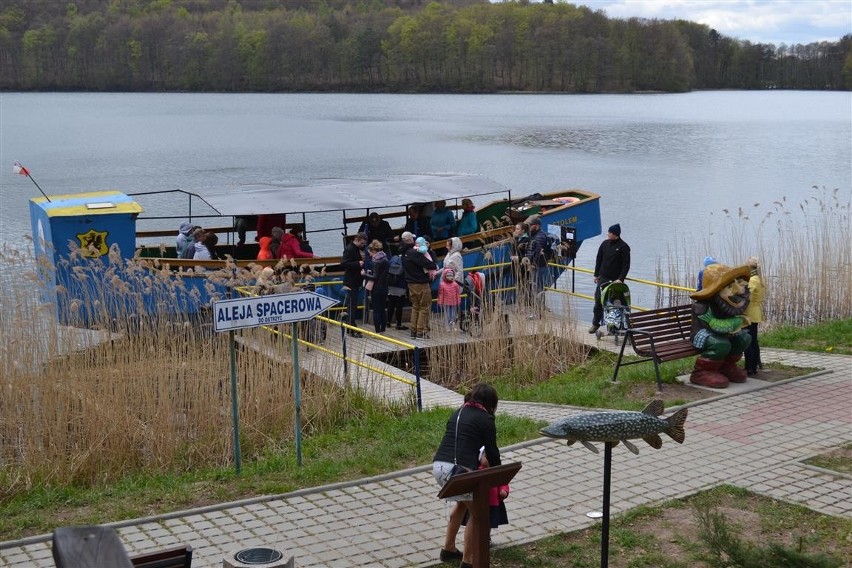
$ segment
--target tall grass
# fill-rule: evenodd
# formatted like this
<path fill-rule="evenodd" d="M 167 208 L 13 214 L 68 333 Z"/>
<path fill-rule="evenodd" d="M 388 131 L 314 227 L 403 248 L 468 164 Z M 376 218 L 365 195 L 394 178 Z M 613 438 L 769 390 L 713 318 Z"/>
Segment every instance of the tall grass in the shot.
<path fill-rule="evenodd" d="M 766 287 L 764 314 L 767 325 L 806 325 L 833 319 L 849 318 L 852 314 L 852 304 L 849 300 L 852 289 L 852 248 L 850 244 L 850 192 L 813 187 L 813 195 L 796 205 L 790 205 L 784 197 L 767 207 L 755 202 L 749 209 L 723 210 L 724 218 L 712 222 L 720 228 L 696 244 L 688 240 L 678 241 L 663 260 L 658 262 L 657 275 L 661 281 L 693 288 L 702 257 L 709 253 L 725 265 L 736 266 L 744 264 L 749 255 L 760 258 L 762 276 Z M 688 301 L 688 292 L 660 290 L 657 299 L 658 305 L 671 305 Z"/>
<path fill-rule="evenodd" d="M 107 262 L 82 262 L 78 257 L 59 267 L 75 274 L 70 285 L 82 299 L 58 300 L 67 320 L 85 319 L 91 329 L 55 326 L 55 304 L 42 305 L 37 294 L 39 272 L 33 257 L 7 247 L 0 256 L 6 280 L 0 294 L 2 366 L 0 390 L 0 499 L 39 485 L 88 484 L 115 479 L 133 472 L 177 472 L 229 464 L 233 457 L 229 335 L 212 333 L 209 313 L 190 318 L 176 309 L 181 300 L 199 292 L 186 286 L 185 278 L 144 261 L 122 260 L 117 253 Z M 242 453 L 246 457 L 278 449 L 294 437 L 294 394 L 291 348 L 274 335 L 260 329 L 239 333 L 242 344 L 254 347 L 238 349 L 236 362 Z M 315 374 L 301 372 L 302 421 L 307 432 L 332 428 L 363 408 L 361 393 L 318 380 Z M 250 272 L 241 273 L 232 268 L 210 275 L 208 292 L 215 297 L 214 283 L 243 284 L 254 279 Z M 147 315 L 141 290 L 163 309 L 156 315 Z M 337 368 L 319 368 L 313 373 L 334 375 Z"/>

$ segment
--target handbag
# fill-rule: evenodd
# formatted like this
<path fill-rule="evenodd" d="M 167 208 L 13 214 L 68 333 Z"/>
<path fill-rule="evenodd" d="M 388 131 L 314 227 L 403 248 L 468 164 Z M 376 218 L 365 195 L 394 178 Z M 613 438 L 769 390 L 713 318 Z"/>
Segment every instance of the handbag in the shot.
<path fill-rule="evenodd" d="M 365 285 L 365 288 L 368 292 L 373 290 L 374 282 L 374 280 L 368 280 Z"/>
<path fill-rule="evenodd" d="M 454 446 L 454 464 L 452 468 L 448 477 L 448 480 L 456 476 L 461 474 L 468 473 L 470 470 L 461 465 L 457 463 L 457 449 L 458 431 L 459 419 L 464 407 L 461 407 L 457 416 L 455 433 Z"/>

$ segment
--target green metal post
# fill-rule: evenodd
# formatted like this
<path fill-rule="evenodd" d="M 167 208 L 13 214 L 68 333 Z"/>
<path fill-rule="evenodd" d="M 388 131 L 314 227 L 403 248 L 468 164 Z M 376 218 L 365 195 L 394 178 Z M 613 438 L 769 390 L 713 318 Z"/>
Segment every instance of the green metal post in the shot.
<path fill-rule="evenodd" d="M 297 458 L 297 465 L 301 466 L 302 462 L 301 433 L 301 411 L 300 388 L 300 374 L 298 352 L 298 322 L 291 323 L 291 332 L 293 351 L 293 360 L 294 374 L 293 381 L 295 408 L 295 434 Z"/>
<path fill-rule="evenodd" d="M 241 454 L 240 445 L 239 422 L 237 390 L 236 358 L 235 339 L 235 335 L 233 330 L 229 331 L 230 349 L 230 362 L 231 378 L 232 406 L 234 441 L 234 454 L 235 472 L 238 476 L 241 471 Z"/>

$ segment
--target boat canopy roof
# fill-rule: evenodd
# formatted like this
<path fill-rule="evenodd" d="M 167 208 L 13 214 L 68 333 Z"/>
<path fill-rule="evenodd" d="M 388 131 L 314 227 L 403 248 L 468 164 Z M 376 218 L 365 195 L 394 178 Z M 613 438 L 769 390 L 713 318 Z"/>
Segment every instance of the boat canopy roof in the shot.
<path fill-rule="evenodd" d="M 310 185 L 273 184 L 251 185 L 201 191 L 195 194 L 223 215 L 253 215 L 273 213 L 302 213 L 336 211 L 356 209 L 376 209 L 405 206 L 414 203 L 427 203 L 439 200 L 451 201 L 457 199 L 502 193 L 508 195 L 510 190 L 494 181 L 479 175 L 451 173 L 402 175 L 376 179 L 324 179 Z"/>

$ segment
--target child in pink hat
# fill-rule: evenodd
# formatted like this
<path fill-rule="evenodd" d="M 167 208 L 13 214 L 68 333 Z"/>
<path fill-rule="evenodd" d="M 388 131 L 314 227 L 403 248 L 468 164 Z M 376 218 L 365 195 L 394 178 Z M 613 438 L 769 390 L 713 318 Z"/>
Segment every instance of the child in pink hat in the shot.
<path fill-rule="evenodd" d="M 451 269 L 446 268 L 443 272 L 443 276 L 439 285 L 437 301 L 444 315 L 446 324 L 451 330 L 455 330 L 459 307 L 461 303 L 461 287 L 455 279 L 455 272 Z"/>

